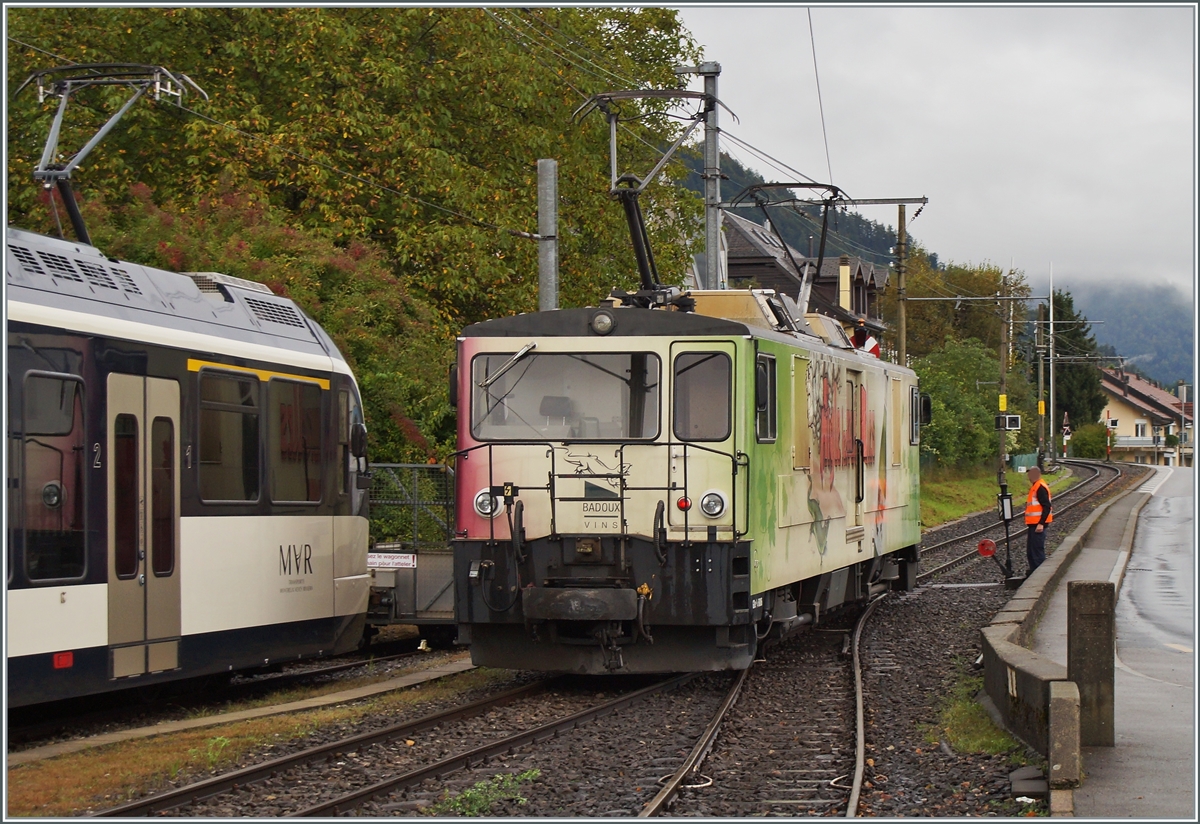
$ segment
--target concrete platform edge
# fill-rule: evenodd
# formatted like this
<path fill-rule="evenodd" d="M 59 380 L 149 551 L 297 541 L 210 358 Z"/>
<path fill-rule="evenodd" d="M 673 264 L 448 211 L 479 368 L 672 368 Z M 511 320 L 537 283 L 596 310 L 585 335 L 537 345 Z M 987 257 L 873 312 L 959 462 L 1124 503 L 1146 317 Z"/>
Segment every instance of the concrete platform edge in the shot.
<path fill-rule="evenodd" d="M 1110 577 L 1118 593 L 1127 567 L 1140 512 L 1152 495 L 1132 489 L 1102 504 L 1076 528 L 1014 594 L 1013 600 L 1021 599 L 1021 605 L 1003 610 L 1003 620 L 995 620 L 981 631 L 984 663 L 984 692 L 989 713 L 1020 740 L 1046 757 L 1050 758 L 1050 683 L 1067 680 L 1064 667 L 1028 649 L 1029 642 L 1067 570 L 1087 542 L 1094 527 L 1111 506 L 1133 494 L 1140 496 L 1132 508 L 1122 537 L 1117 560 Z M 1059 788 L 1052 793 L 1050 815 L 1068 817 L 1074 816 L 1073 788 Z M 1021 607 L 1027 604 L 1024 617 L 1020 616 Z"/>

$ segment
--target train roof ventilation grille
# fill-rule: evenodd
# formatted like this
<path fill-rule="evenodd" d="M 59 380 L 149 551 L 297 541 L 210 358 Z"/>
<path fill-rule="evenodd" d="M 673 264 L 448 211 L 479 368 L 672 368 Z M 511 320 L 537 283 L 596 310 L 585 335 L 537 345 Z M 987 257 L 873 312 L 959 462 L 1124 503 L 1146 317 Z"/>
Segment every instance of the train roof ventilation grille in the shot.
<path fill-rule="evenodd" d="M 89 284 L 97 287 L 116 290 L 119 288 L 103 267 L 93 264 L 77 260 L 76 265 L 85 275 Z"/>
<path fill-rule="evenodd" d="M 20 246 L 11 243 L 9 246 L 14 255 L 26 270 L 33 273 L 44 275 L 46 274 L 39 263 L 35 254 L 30 249 Z"/>
<path fill-rule="evenodd" d="M 129 273 L 122 269 L 112 268 L 111 272 L 117 279 L 120 284 L 123 291 L 139 295 L 143 294 Z"/>
<path fill-rule="evenodd" d="M 39 256 L 49 275 L 82 283 L 83 279 L 76 270 L 69 259 L 63 256 L 39 250 Z"/>
<path fill-rule="evenodd" d="M 296 310 L 290 306 L 261 300 L 255 298 L 245 297 L 245 301 L 259 320 L 300 328 L 306 328 L 306 324 Z"/>

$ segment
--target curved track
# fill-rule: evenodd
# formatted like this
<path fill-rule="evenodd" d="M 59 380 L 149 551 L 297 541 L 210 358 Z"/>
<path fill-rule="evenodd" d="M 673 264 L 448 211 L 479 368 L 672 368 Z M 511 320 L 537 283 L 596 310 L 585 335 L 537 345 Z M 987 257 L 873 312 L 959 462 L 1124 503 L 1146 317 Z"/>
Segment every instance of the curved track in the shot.
<path fill-rule="evenodd" d="M 1122 477 L 1123 473 L 1120 467 L 1083 461 L 1062 461 L 1092 470 L 1091 476 L 1058 495 L 1054 510 L 1056 516 L 1095 496 Z M 1005 527 L 1005 522 L 998 520 L 971 531 L 937 543 L 921 547 L 921 555 L 923 560 L 939 550 L 952 549 L 971 539 L 994 532 L 1003 534 Z M 973 547 L 967 551 L 959 554 L 952 554 L 951 558 L 918 575 L 918 582 L 925 582 L 936 576 L 979 557 L 977 548 Z M 1024 512 L 1024 508 L 1013 513 L 1013 519 L 1019 526 L 1017 534 L 1024 528 L 1021 518 Z M 1011 537 L 1013 525 L 1010 521 L 1008 528 Z M 1097 484 L 1101 477 L 1106 474 L 1110 476 Z M 1067 502 L 1061 504 L 1063 498 L 1069 498 Z"/>

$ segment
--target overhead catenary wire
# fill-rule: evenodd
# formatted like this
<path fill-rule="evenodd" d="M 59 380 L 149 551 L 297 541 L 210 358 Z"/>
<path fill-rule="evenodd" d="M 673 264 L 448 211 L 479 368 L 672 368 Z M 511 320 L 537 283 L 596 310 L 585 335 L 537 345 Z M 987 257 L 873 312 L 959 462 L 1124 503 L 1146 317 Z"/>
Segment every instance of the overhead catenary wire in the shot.
<path fill-rule="evenodd" d="M 815 36 L 812 21 L 811 8 L 807 8 L 810 33 L 810 41 L 812 49 L 814 68 L 814 74 L 818 99 L 821 122 L 827 160 L 827 165 L 830 183 L 833 179 L 827 133 L 817 63 L 817 57 L 815 47 Z"/>

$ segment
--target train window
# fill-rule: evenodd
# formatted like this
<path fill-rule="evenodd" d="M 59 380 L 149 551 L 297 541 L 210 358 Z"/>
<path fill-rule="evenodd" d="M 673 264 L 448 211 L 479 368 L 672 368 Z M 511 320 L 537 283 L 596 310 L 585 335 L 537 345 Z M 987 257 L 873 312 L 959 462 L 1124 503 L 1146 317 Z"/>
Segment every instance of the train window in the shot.
<path fill-rule="evenodd" d="M 774 356 L 759 354 L 756 360 L 755 405 L 756 437 L 759 442 L 774 442 L 777 436 L 777 415 L 776 362 Z"/>
<path fill-rule="evenodd" d="M 77 377 L 29 373 L 24 380 L 20 478 L 21 512 L 27 575 L 34 580 L 81 578 L 85 570 L 84 477 L 85 443 L 83 384 Z"/>
<path fill-rule="evenodd" d="M 258 500 L 260 471 L 259 448 L 259 381 L 255 376 L 229 376 L 203 371 L 200 378 L 200 401 L 199 483 L 201 498 L 206 501 L 251 502 Z"/>
<path fill-rule="evenodd" d="M 321 459 L 322 453 L 321 388 L 312 383 L 273 379 L 268 383 L 268 419 L 271 423 L 268 447 L 268 463 L 272 500 L 279 502 L 318 502 L 321 498 Z"/>
<path fill-rule="evenodd" d="M 175 474 L 174 467 L 175 445 L 174 423 L 168 418 L 157 417 L 152 423 L 150 448 L 151 476 L 151 506 L 152 570 L 157 575 L 170 575 L 174 569 L 176 549 L 175 544 Z"/>
<path fill-rule="evenodd" d="M 116 575 L 121 578 L 133 577 L 139 570 L 138 545 L 140 472 L 139 471 L 138 448 L 139 429 L 137 416 L 129 414 L 118 414 L 114 423 L 113 469 L 114 487 L 112 491 L 114 518 L 114 544 L 113 553 Z"/>
<path fill-rule="evenodd" d="M 338 456 L 340 469 L 340 491 L 343 495 L 349 491 L 350 477 L 350 410 L 349 393 L 345 388 L 338 392 Z"/>
<path fill-rule="evenodd" d="M 888 435 L 891 444 L 890 453 L 890 463 L 894 466 L 900 465 L 902 457 L 902 441 L 904 408 L 903 397 L 903 387 L 900 379 L 891 379 L 890 384 L 891 388 L 890 405 L 889 415 L 890 413 L 891 426 Z"/>
<path fill-rule="evenodd" d="M 716 352 L 690 352 L 681 354 L 674 361 L 674 433 L 680 440 L 699 441 L 721 441 L 729 436 L 731 429 L 730 403 L 731 395 L 731 360 L 727 354 Z"/>
<path fill-rule="evenodd" d="M 652 353 L 527 353 L 514 362 L 514 353 L 477 355 L 472 362 L 471 432 L 478 440 L 602 440 L 653 439 L 658 435 L 660 411 L 660 359 Z"/>
<path fill-rule="evenodd" d="M 909 440 L 910 445 L 917 445 L 920 441 L 920 427 L 921 419 L 919 390 L 915 386 L 910 388 L 910 401 L 909 424 L 910 435 Z"/>
<path fill-rule="evenodd" d="M 793 427 L 793 469 L 805 469 L 810 467 L 811 433 L 809 423 L 809 401 L 808 382 L 809 358 L 793 357 L 793 400 L 792 405 Z"/>

